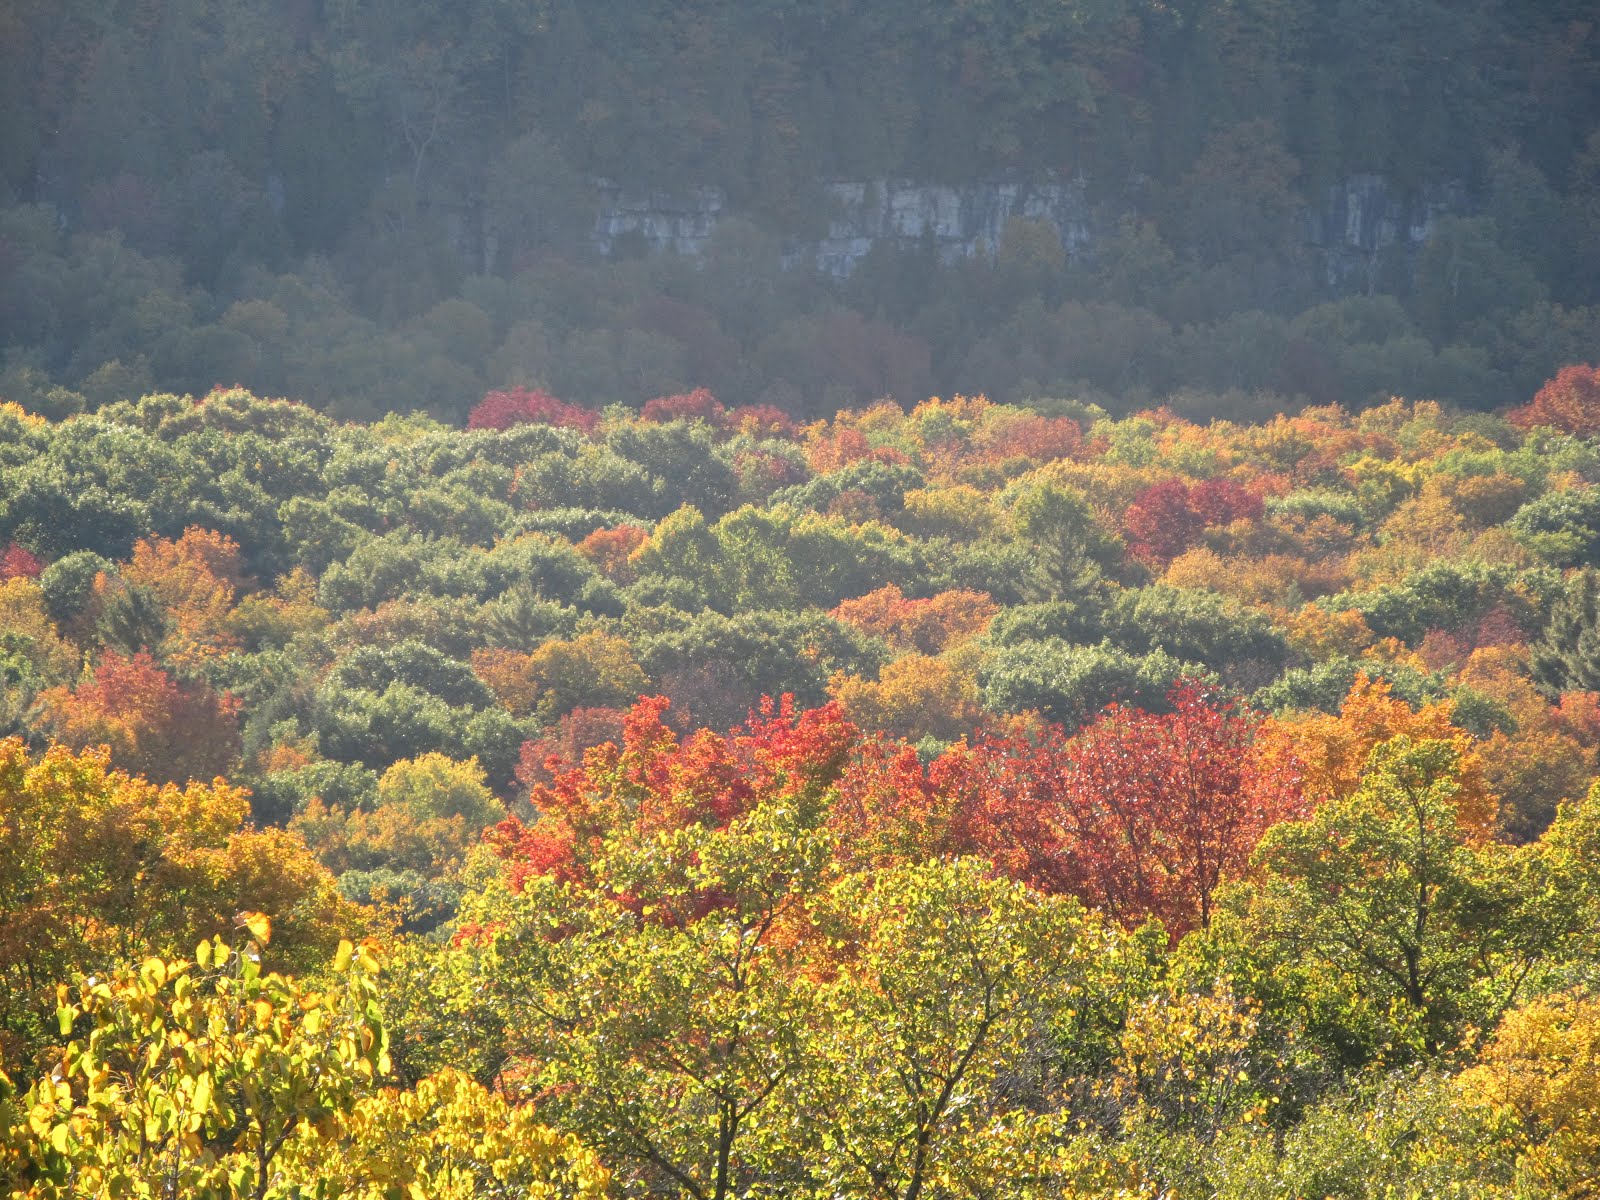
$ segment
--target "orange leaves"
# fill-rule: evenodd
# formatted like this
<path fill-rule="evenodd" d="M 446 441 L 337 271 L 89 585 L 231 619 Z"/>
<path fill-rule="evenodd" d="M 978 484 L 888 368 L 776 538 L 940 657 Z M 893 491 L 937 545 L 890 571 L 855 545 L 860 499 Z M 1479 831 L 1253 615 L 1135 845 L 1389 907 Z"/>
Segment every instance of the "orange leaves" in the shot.
<path fill-rule="evenodd" d="M 842 771 L 859 734 L 834 704 L 796 714 L 787 700 L 753 716 L 743 727 L 722 735 L 702 729 L 680 739 L 665 722 L 666 698 L 640 698 L 624 719 L 621 744 L 610 741 L 588 748 L 581 763 L 546 762 L 540 771 L 523 775 L 533 780 L 530 800 L 539 817 L 529 826 L 514 818 L 499 825 L 488 840 L 507 862 L 508 875 L 516 887 L 533 875 L 547 874 L 566 879 L 585 879 L 590 864 L 611 838 L 636 845 L 662 833 L 697 825 L 721 828 L 750 810 L 758 800 L 782 798 L 797 805 L 815 806 Z"/>
<path fill-rule="evenodd" d="M 1495 823 L 1499 801 L 1486 780 L 1484 760 L 1469 735 L 1451 723 L 1449 704 L 1430 703 L 1415 711 L 1403 700 L 1392 696 L 1389 683 L 1359 674 L 1336 717 L 1320 713 L 1270 722 L 1270 739 L 1302 764 L 1305 793 L 1314 802 L 1349 796 L 1357 790 L 1373 748 L 1402 734 L 1418 742 L 1436 740 L 1451 744 L 1458 754 L 1457 789 L 1454 800 L 1462 825 L 1480 839 L 1489 835 Z"/>
<path fill-rule="evenodd" d="M 897 585 L 890 584 L 858 598 L 842 602 L 829 615 L 883 639 L 896 649 L 932 655 L 981 635 L 1000 609 L 986 593 L 966 590 L 947 591 L 926 599 L 906 599 Z"/>
<path fill-rule="evenodd" d="M 474 650 L 470 656 L 473 673 L 486 685 L 503 707 L 517 715 L 526 715 L 532 712 L 539 695 L 539 686 L 535 679 L 529 654 L 500 647 L 488 647 Z"/>
<path fill-rule="evenodd" d="M 902 452 L 888 447 L 874 448 L 860 429 L 848 427 L 830 429 L 825 425 L 819 424 L 807 428 L 805 446 L 806 463 L 815 474 L 827 474 L 853 462 L 866 459 L 888 463 L 903 463 L 909 460 Z"/>
<path fill-rule="evenodd" d="M 637 573 L 630 558 L 648 539 L 648 531 L 638 526 L 625 524 L 612 529 L 596 529 L 576 545 L 577 552 L 596 566 L 600 572 L 615 583 L 624 585 L 634 582 Z"/>
<path fill-rule="evenodd" d="M 1509 413 L 1508 419 L 1513 425 L 1525 430 L 1544 425 L 1569 434 L 1588 437 L 1600 430 L 1600 368 L 1588 365 L 1571 365 L 1562 369 L 1541 387 L 1530 403 Z"/>
<path fill-rule="evenodd" d="M 100 744 L 111 746 L 113 759 L 124 768 L 157 780 L 208 778 L 227 772 L 238 751 L 237 706 L 229 695 L 219 696 L 203 684 L 181 685 L 144 651 L 127 658 L 107 652 L 92 676 L 74 688 L 58 687 L 43 691 L 38 699 L 41 724 L 60 740 L 78 749 Z"/>
<path fill-rule="evenodd" d="M 242 565 L 239 545 L 225 535 L 192 526 L 176 541 L 155 537 L 136 542 L 131 559 L 121 574 L 127 582 L 150 589 L 168 611 L 173 627 L 161 647 L 165 660 L 182 669 L 193 669 L 209 659 L 236 649 L 239 643 L 229 626 L 229 618 L 241 580 Z"/>

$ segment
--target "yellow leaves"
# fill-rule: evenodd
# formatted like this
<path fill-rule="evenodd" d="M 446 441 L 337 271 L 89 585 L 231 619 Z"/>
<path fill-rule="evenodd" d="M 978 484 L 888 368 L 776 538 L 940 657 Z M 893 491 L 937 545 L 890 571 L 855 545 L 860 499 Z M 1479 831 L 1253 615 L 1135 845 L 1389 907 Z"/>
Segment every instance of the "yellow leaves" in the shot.
<path fill-rule="evenodd" d="M 946 537 L 963 541 L 982 538 L 1000 532 L 1004 526 L 1004 518 L 978 488 L 965 484 L 947 487 L 911 490 L 905 493 L 903 515 L 899 522 L 906 531 L 922 537 Z"/>
<path fill-rule="evenodd" d="M 331 993 L 305 991 L 292 979 L 259 971 L 248 953 L 230 957 L 223 942 L 203 943 L 196 957 L 216 965 L 216 971 L 196 978 L 189 963 L 149 958 L 135 971 L 79 982 L 76 1006 L 63 1004 L 63 1011 L 88 1020 L 92 1028 L 68 1045 L 54 1076 L 37 1082 L 29 1093 L 28 1136 L 16 1147 L 23 1159 L 44 1166 L 43 1154 L 58 1156 L 40 1177 L 77 1179 L 70 1189 L 30 1192 L 38 1200 L 90 1194 L 77 1189 L 93 1171 L 124 1180 L 132 1195 L 210 1195 L 222 1200 L 256 1194 L 254 1171 L 267 1166 L 283 1141 L 313 1128 L 337 1135 L 340 1116 L 369 1091 L 368 1081 L 389 1070 L 387 1043 L 372 979 L 378 962 L 373 951 L 354 952 Z M 264 932 L 258 913 L 240 913 L 240 928 L 246 935 Z"/>
<path fill-rule="evenodd" d="M 1341 656 L 1354 657 L 1371 645 L 1374 637 L 1363 616 L 1353 609 L 1334 613 L 1320 605 L 1307 603 L 1296 611 L 1285 613 L 1277 622 L 1284 631 L 1291 650 L 1315 662 Z"/>
<path fill-rule="evenodd" d="M 51 682 L 68 679 L 78 664 L 78 654 L 71 644 L 59 636 L 44 604 L 44 593 L 35 580 L 21 576 L 0 582 L 0 629 L 6 630 L 21 652 L 41 675 Z"/>
<path fill-rule="evenodd" d="M 257 912 L 239 912 L 234 919 L 234 925 L 236 929 L 242 928 L 247 930 L 252 938 L 262 945 L 266 945 L 270 941 L 272 933 L 271 919 L 266 914 Z"/>
<path fill-rule="evenodd" d="M 213 1087 L 212 1078 L 209 1073 L 203 1073 L 196 1079 L 192 1099 L 192 1106 L 196 1114 L 203 1114 L 211 1110 L 213 1095 Z"/>
<path fill-rule="evenodd" d="M 319 630 L 329 624 L 329 613 L 316 602 L 316 579 L 302 567 L 296 567 L 279 581 L 274 593 L 258 593 L 245 597 L 227 616 L 224 627 L 228 634 L 250 645 L 285 645 L 297 634 Z"/>
<path fill-rule="evenodd" d="M 843 706 L 849 719 L 866 728 L 880 729 L 898 736 L 931 736 L 951 740 L 972 732 L 982 717 L 976 678 L 976 657 L 957 653 L 935 657 L 918 653 L 907 654 L 883 667 L 877 682 L 839 672 L 829 682 L 829 695 Z"/>
<path fill-rule="evenodd" d="M 482 648 L 472 652 L 473 670 L 507 710 L 519 716 L 535 713 L 552 718 L 577 706 L 620 706 L 631 702 L 647 687 L 647 680 L 626 639 L 600 630 L 591 630 L 570 640 L 554 639 L 529 653 L 497 648 Z"/>
<path fill-rule="evenodd" d="M 1209 992 L 1164 991 L 1130 1007 L 1116 1060 L 1114 1089 L 1134 1097 L 1141 1106 L 1167 1120 L 1182 1124 L 1220 1121 L 1225 1109 L 1233 1108 L 1249 1094 L 1249 1054 L 1259 1023 L 1259 1004 L 1250 998 L 1236 996 L 1226 981 L 1221 981 Z"/>
<path fill-rule="evenodd" d="M 575 1138 L 539 1124 L 528 1106 L 513 1106 L 456 1070 L 446 1069 L 423 1079 L 409 1092 L 386 1087 L 359 1101 L 344 1119 L 343 1136 L 335 1141 L 319 1130 L 306 1130 L 286 1151 L 287 1171 L 308 1184 L 321 1179 L 351 1189 L 341 1194 L 364 1200 L 400 1195 L 438 1200 L 467 1200 L 491 1192 L 545 1200 L 566 1197 L 597 1200 L 605 1195 L 610 1177 L 593 1153 Z"/>
<path fill-rule="evenodd" d="M 1478 1064 L 1457 1078 L 1457 1094 L 1466 1105 L 1495 1109 L 1513 1117 L 1524 1138 L 1519 1168 L 1558 1195 L 1588 1195 L 1600 1180 L 1600 1027 L 1600 1001 L 1572 994 L 1533 1001 L 1506 1014 Z"/>

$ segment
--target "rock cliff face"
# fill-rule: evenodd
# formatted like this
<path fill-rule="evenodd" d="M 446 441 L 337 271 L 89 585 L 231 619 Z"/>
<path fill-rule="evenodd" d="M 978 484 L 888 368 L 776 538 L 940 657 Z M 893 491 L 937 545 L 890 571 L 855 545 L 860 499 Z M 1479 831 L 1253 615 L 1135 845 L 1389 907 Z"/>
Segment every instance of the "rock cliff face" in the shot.
<path fill-rule="evenodd" d="M 723 190 L 713 187 L 701 187 L 686 193 L 673 193 L 662 191 L 630 191 L 608 181 L 600 181 L 598 211 L 591 238 L 601 253 L 611 255 L 627 240 L 641 240 L 650 250 L 694 257 L 700 254 L 720 218 L 725 215 L 726 201 Z"/>
<path fill-rule="evenodd" d="M 826 233 L 820 240 L 793 244 L 784 257 L 787 265 L 810 264 L 836 278 L 847 278 L 874 245 L 886 240 L 908 247 L 931 241 L 942 263 L 994 252 L 1007 222 L 1016 217 L 1047 220 L 1055 225 L 1069 258 L 1093 253 L 1095 240 L 1120 214 L 1091 210 L 1080 178 L 993 182 L 960 187 L 892 180 L 829 183 L 823 187 L 829 207 Z M 1326 285 L 1337 290 L 1366 285 L 1395 256 L 1408 260 L 1429 237 L 1439 216 L 1467 212 L 1470 201 L 1461 187 L 1449 183 L 1406 194 L 1376 175 L 1359 175 L 1328 188 L 1321 201 L 1299 213 L 1298 229 Z M 706 186 L 686 193 L 629 190 L 604 182 L 591 240 L 602 253 L 611 254 L 630 239 L 655 251 L 698 257 L 719 221 L 732 212 L 721 189 Z"/>
<path fill-rule="evenodd" d="M 1008 221 L 1014 218 L 1043 219 L 1055 224 L 1067 254 L 1076 255 L 1091 243 L 1091 217 L 1081 178 L 1069 182 L 993 183 L 963 188 L 889 181 L 833 183 L 824 188 L 832 209 L 826 236 L 813 246 L 802 247 L 793 254 L 796 259 L 812 258 L 819 269 L 838 278 L 847 277 L 875 243 L 886 239 L 911 246 L 929 238 L 943 263 L 994 251 Z"/>
<path fill-rule="evenodd" d="M 1305 243 L 1318 253 L 1325 283 L 1332 288 L 1371 283 L 1385 260 L 1396 254 L 1409 257 L 1428 240 L 1439 217 L 1468 213 L 1471 203 L 1463 188 L 1455 184 L 1431 186 L 1410 194 L 1401 194 L 1378 175 L 1356 175 L 1328 188 L 1320 206 L 1305 209 L 1300 217 Z"/>

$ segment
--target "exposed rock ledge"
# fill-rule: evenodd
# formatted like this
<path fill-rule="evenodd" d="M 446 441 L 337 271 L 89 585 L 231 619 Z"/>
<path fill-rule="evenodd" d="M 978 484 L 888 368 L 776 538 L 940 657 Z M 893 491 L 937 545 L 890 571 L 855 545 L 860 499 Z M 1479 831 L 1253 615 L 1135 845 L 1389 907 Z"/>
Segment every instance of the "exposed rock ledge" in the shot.
<path fill-rule="evenodd" d="M 1016 217 L 1047 220 L 1054 224 L 1070 257 L 1092 252 L 1096 237 L 1114 222 L 1116 214 L 1090 208 L 1083 178 L 995 182 L 960 187 L 892 180 L 830 182 L 823 187 L 829 201 L 826 233 L 820 240 L 791 245 L 784 261 L 794 265 L 808 262 L 835 278 L 846 278 L 877 242 L 889 240 L 909 247 L 929 238 L 944 263 L 994 251 L 1007 222 Z M 1404 193 L 1377 175 L 1357 175 L 1327 189 L 1320 205 L 1308 207 L 1298 217 L 1304 242 L 1317 253 L 1326 283 L 1331 286 L 1374 271 L 1379 261 L 1396 252 L 1409 255 L 1428 239 L 1439 216 L 1468 211 L 1468 198 L 1460 186 L 1447 184 Z M 639 240 L 655 251 L 698 257 L 720 220 L 732 214 L 722 189 L 708 186 L 681 193 L 634 191 L 603 181 L 592 240 L 602 253 L 612 254 L 622 240 Z"/>

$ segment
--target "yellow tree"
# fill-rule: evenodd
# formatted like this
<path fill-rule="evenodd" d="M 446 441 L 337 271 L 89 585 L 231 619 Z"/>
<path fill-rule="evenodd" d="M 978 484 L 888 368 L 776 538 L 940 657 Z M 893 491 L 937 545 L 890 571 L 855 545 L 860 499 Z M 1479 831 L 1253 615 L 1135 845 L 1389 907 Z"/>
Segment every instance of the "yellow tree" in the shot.
<path fill-rule="evenodd" d="M 170 629 L 160 649 L 164 659 L 182 670 L 192 670 L 210 659 L 237 648 L 238 642 L 228 622 L 241 581 L 242 564 L 239 545 L 228 536 L 193 526 L 175 541 L 158 537 L 139 540 L 121 577 L 127 582 L 150 589 L 169 612 Z"/>
<path fill-rule="evenodd" d="M 260 969 L 271 922 L 259 913 L 240 913 L 238 922 L 249 938 L 239 950 L 217 937 L 197 944 L 193 959 L 150 957 L 138 967 L 60 987 L 57 1017 L 65 1044 L 51 1072 L 9 1105 L 0 1076 L 0 1183 L 30 1200 L 120 1196 L 156 1200 L 203 1196 L 217 1200 L 285 1200 L 311 1196 L 334 1200 L 600 1197 L 609 1179 L 591 1152 L 453 1071 L 440 1072 L 407 1092 L 380 1086 L 390 1067 L 374 946 L 341 942 L 323 982 L 311 984 Z"/>
<path fill-rule="evenodd" d="M 224 929 L 240 909 L 264 910 L 279 915 L 281 936 L 272 953 L 277 963 L 294 964 L 320 959 L 336 943 L 340 929 L 360 928 L 367 919 L 357 907 L 340 898 L 331 876 L 319 865 L 298 836 L 282 830 L 250 828 L 248 795 L 223 783 L 161 786 L 110 768 L 104 751 L 77 753 L 58 745 L 35 759 L 16 738 L 0 740 L 0 894 L 6 898 L 0 909 L 0 1060 L 15 1063 L 44 1043 L 53 984 L 79 964 L 126 965 L 150 954 L 168 955 Z"/>
<path fill-rule="evenodd" d="M 1600 1000 L 1568 993 L 1535 1000 L 1507 1013 L 1476 1066 L 1463 1073 L 1457 1081 L 1459 1096 L 1467 1105 L 1491 1108 L 1508 1120 L 1522 1144 L 1517 1169 L 1540 1193 L 1574 1198 L 1600 1196 Z"/>

